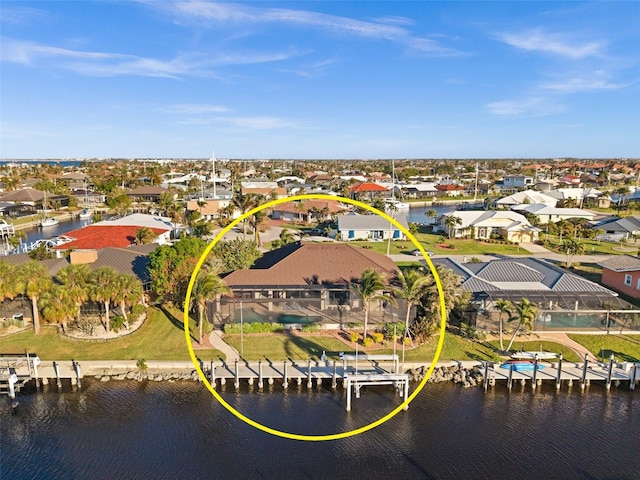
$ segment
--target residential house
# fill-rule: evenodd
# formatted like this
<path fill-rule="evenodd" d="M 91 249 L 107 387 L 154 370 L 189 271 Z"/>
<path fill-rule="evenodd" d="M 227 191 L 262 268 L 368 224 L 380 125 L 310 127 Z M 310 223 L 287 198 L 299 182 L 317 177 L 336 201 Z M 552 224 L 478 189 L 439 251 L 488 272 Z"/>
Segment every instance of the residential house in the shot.
<path fill-rule="evenodd" d="M 595 236 L 600 240 L 612 242 L 628 241 L 633 238 L 640 237 L 640 217 L 631 216 L 622 218 L 620 217 L 612 216 L 593 223 L 591 228 L 595 231 L 598 230 L 602 230 L 602 234 Z"/>
<path fill-rule="evenodd" d="M 337 201 L 309 200 L 302 200 L 304 201 L 289 202 L 273 206 L 271 215 L 274 220 L 282 220 L 287 222 L 312 223 L 326 220 L 344 212 L 348 211 L 348 206 Z"/>
<path fill-rule="evenodd" d="M 435 186 L 435 187 L 438 192 L 439 196 L 462 196 L 465 190 L 465 186 L 457 184 L 449 183 L 445 184 L 441 183 Z"/>
<path fill-rule="evenodd" d="M 426 198 L 432 198 L 436 197 L 439 191 L 436 187 L 436 182 L 422 182 L 420 183 L 411 183 L 406 185 L 402 187 L 403 194 L 405 198 L 411 198 L 415 199 Z"/>
<path fill-rule="evenodd" d="M 267 253 L 249 269 L 233 271 L 224 277 L 225 282 L 233 291 L 233 297 L 223 297 L 216 305 L 217 318 L 222 321 L 240 321 L 241 316 L 244 321 L 257 321 L 301 324 L 322 322 L 331 323 L 363 322 L 362 301 L 352 287 L 366 269 L 372 269 L 383 275 L 390 289 L 398 271 L 394 262 L 386 256 L 367 250 L 340 243 L 324 244 L 297 242 Z M 399 320 L 398 310 L 385 302 L 372 301 L 369 312 L 372 322 Z M 400 301 L 398 308 L 402 309 L 405 305 Z"/>
<path fill-rule="evenodd" d="M 127 192 L 127 196 L 131 198 L 134 201 L 144 203 L 158 203 L 160 198 L 162 194 L 169 192 L 169 189 L 159 186 L 142 186 Z"/>
<path fill-rule="evenodd" d="M 523 205 L 512 206 L 512 210 L 517 211 L 522 213 L 526 212 L 536 216 L 539 224 L 544 225 L 552 222 L 554 223 L 563 220 L 568 220 L 574 218 L 582 218 L 591 221 L 595 218 L 596 213 L 578 208 L 561 208 L 553 207 L 542 204 L 523 204 Z"/>
<path fill-rule="evenodd" d="M 531 190 L 524 190 L 526 191 L 518 192 L 513 194 L 499 199 L 495 201 L 496 206 L 501 207 L 509 207 L 522 204 L 543 204 L 555 207 L 558 201 L 557 199 L 547 194 Z"/>
<path fill-rule="evenodd" d="M 531 188 L 534 184 L 534 177 L 518 174 L 504 176 L 502 184 L 504 188 L 520 189 Z"/>
<path fill-rule="evenodd" d="M 387 198 L 391 196 L 391 192 L 385 187 L 373 182 L 364 182 L 351 186 L 349 189 L 349 194 L 352 199 L 363 201 L 370 201 L 376 198 Z"/>
<path fill-rule="evenodd" d="M 262 195 L 267 198 L 273 198 L 275 199 L 284 198 L 288 196 L 286 188 L 278 186 L 277 182 L 267 181 L 243 181 L 241 184 L 241 194 L 244 195 L 252 194 L 257 195 Z"/>
<path fill-rule="evenodd" d="M 368 215 L 364 215 L 353 213 L 348 214 L 337 217 L 338 228 L 338 232 L 342 241 L 369 240 L 387 240 L 390 238 L 393 240 L 405 240 L 406 236 L 399 228 L 379 215 L 375 214 Z M 397 215 L 395 218 L 399 224 L 408 230 L 408 223 L 405 215 Z"/>
<path fill-rule="evenodd" d="M 77 249 L 90 250 L 96 250 L 109 247 L 124 248 L 133 245 L 136 240 L 136 232 L 142 228 L 148 228 L 158 236 L 153 243 L 160 244 L 169 243 L 172 230 L 179 226 L 172 223 L 170 218 L 137 213 L 113 220 L 107 220 L 99 222 L 68 232 L 64 236 L 65 242 L 52 248 L 58 251 L 65 251 Z"/>
<path fill-rule="evenodd" d="M 524 215 L 511 211 L 463 211 L 459 210 L 442 216 L 440 220 L 439 229 L 448 233 L 452 238 L 462 238 L 467 237 L 477 239 L 489 239 L 496 235 L 513 242 L 536 242 L 540 229 L 532 226 Z M 455 225 L 448 225 L 447 220 L 451 217 L 457 217 L 461 221 Z"/>
<path fill-rule="evenodd" d="M 617 255 L 597 264 L 603 268 L 602 273 L 601 283 L 618 291 L 637 299 L 640 298 L 640 258 L 628 255 Z"/>
<path fill-rule="evenodd" d="M 199 200 L 190 200 L 186 202 L 186 208 L 187 212 L 197 212 L 200 214 L 200 218 L 209 221 L 220 217 L 221 213 L 232 203 L 230 199 L 205 199 Z M 237 218 L 238 215 L 233 218 Z"/>

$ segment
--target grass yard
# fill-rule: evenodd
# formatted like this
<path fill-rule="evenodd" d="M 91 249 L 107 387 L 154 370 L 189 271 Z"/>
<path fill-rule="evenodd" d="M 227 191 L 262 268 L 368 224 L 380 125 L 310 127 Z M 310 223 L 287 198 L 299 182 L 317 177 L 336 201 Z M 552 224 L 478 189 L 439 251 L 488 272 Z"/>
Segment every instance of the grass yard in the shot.
<path fill-rule="evenodd" d="M 640 361 L 640 335 L 597 335 L 569 334 L 570 338 L 586 347 L 593 355 L 602 360 L 608 360 L 612 353 L 617 361 L 632 361 L 636 362 Z"/>
<path fill-rule="evenodd" d="M 515 245 L 497 244 L 486 243 L 468 239 L 446 239 L 444 243 L 453 246 L 453 248 L 444 248 L 434 246 L 441 241 L 442 236 L 428 233 L 418 233 L 415 236 L 425 250 L 434 252 L 435 255 L 491 255 L 495 254 L 510 255 L 527 255 L 531 253 L 526 250 Z M 417 247 L 409 240 L 405 241 L 392 241 L 389 247 L 391 254 L 408 254 Z M 388 242 L 384 241 L 378 242 L 354 241 L 349 244 L 371 249 L 376 253 L 387 254 Z"/>
<path fill-rule="evenodd" d="M 177 310 L 164 312 L 153 307 L 150 311 L 150 317 L 138 331 L 124 337 L 107 341 L 70 339 L 57 334 L 57 328 L 52 326 L 43 326 L 40 335 L 36 336 L 32 331 L 28 331 L 0 338 L 0 353 L 24 353 L 26 349 L 31 353 L 36 353 L 44 360 L 109 360 L 130 359 L 161 360 L 190 360 L 184 336 L 183 324 L 180 315 L 176 315 Z M 196 350 L 196 355 L 203 360 L 218 359 L 223 354 L 215 349 Z"/>
<path fill-rule="evenodd" d="M 555 342 L 547 341 L 529 341 L 525 342 L 514 342 L 513 347 L 510 353 L 513 353 L 521 348 L 525 351 L 539 351 L 550 352 L 563 355 L 563 359 L 572 362 L 580 362 L 582 359 L 572 350 L 566 346 Z M 499 340 L 494 340 L 489 343 L 497 350 L 499 349 Z M 506 347 L 508 344 L 508 339 L 504 341 Z"/>
<path fill-rule="evenodd" d="M 593 239 L 580 239 L 580 243 L 584 245 L 584 255 L 611 255 L 630 254 L 635 256 L 638 252 L 640 248 L 640 244 L 633 241 L 628 242 L 623 244 L 619 243 L 604 242 L 604 241 L 599 242 Z M 545 235 L 544 238 L 549 241 L 544 247 L 556 253 L 563 253 L 558 246 L 559 242 L 559 236 L 555 235 Z"/>
<path fill-rule="evenodd" d="M 339 352 L 354 352 L 356 348 L 331 336 L 314 334 L 304 335 L 294 335 L 287 333 L 279 334 L 244 334 L 244 359 L 251 361 L 263 360 L 280 361 L 287 359 L 296 361 L 319 360 L 324 350 L 330 360 L 339 358 Z M 493 347 L 489 344 L 473 342 L 454 334 L 448 333 L 445 338 L 442 352 L 439 360 L 498 360 L 499 356 Z M 426 344 L 411 348 L 405 348 L 405 361 L 421 361 L 428 362 L 434 358 L 437 342 L 437 337 Z M 226 335 L 224 340 L 240 352 L 242 351 L 240 335 Z M 377 346 L 365 350 L 360 348 L 359 352 L 375 354 L 393 354 L 393 348 L 381 348 Z M 402 348 L 399 344 L 395 353 L 401 356 Z"/>

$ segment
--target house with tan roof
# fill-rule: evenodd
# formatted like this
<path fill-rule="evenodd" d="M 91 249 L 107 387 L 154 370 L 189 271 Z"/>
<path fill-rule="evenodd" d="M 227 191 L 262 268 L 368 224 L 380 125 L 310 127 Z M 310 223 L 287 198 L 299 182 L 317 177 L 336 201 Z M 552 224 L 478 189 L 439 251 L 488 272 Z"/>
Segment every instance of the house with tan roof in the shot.
<path fill-rule="evenodd" d="M 384 276 L 390 288 L 398 272 L 397 266 L 391 259 L 378 253 L 344 244 L 322 244 L 297 242 L 267 253 L 249 269 L 231 272 L 223 278 L 234 294 L 232 298 L 223 297 L 215 307 L 222 322 L 238 322 L 241 314 L 244 321 L 254 321 L 303 324 L 320 322 L 331 323 L 362 322 L 363 318 L 361 300 L 351 287 L 352 282 L 357 281 L 365 269 L 373 269 Z M 404 306 L 393 307 L 375 300 L 371 305 L 370 317 L 372 322 L 397 320 L 398 314 Z"/>
<path fill-rule="evenodd" d="M 348 211 L 348 206 L 337 201 L 308 200 L 303 201 L 289 202 L 277 205 L 272 208 L 272 218 L 276 220 L 283 220 L 289 222 L 311 223 L 326 220 L 341 213 Z"/>

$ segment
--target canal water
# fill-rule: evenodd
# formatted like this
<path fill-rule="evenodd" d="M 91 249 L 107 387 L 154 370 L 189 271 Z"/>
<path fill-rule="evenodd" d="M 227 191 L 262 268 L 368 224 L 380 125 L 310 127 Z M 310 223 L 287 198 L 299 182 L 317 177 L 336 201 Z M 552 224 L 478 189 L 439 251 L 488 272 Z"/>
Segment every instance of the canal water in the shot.
<path fill-rule="evenodd" d="M 621 387 L 609 392 L 593 384 L 588 391 L 544 388 L 533 394 L 529 387 L 508 393 L 502 385 L 486 393 L 480 388 L 463 389 L 449 384 L 429 384 L 408 409 L 382 425 L 357 436 L 335 441 L 309 442 L 282 439 L 244 424 L 220 405 L 202 385 L 194 382 L 101 382 L 85 379 L 81 391 L 57 392 L 55 386 L 44 392 L 20 394 L 18 412 L 12 416 L 9 399 L 0 398 L 0 476 L 9 479 L 227 479 L 323 479 L 346 478 L 381 479 L 608 479 L 640 479 L 640 392 Z M 273 428 L 294 433 L 318 435 L 348 430 L 369 423 L 391 410 L 400 401 L 391 391 L 379 388 L 365 388 L 360 399 L 354 399 L 352 412 L 345 412 L 344 390 L 291 388 L 286 393 L 276 384 L 271 392 L 243 391 L 236 393 L 228 384 L 223 397 L 246 415 Z"/>

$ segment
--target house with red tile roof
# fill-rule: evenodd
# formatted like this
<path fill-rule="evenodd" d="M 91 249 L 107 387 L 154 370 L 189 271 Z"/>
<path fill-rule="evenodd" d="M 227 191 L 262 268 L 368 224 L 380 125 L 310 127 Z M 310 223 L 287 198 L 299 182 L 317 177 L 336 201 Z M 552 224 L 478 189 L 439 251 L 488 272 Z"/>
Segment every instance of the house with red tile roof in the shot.
<path fill-rule="evenodd" d="M 162 244 L 170 241 L 170 233 L 177 226 L 172 224 L 169 218 L 143 214 L 134 214 L 112 220 L 107 220 L 65 233 L 69 241 L 61 245 L 55 246 L 54 250 L 64 251 L 78 249 L 90 249 L 97 250 L 108 247 L 123 248 L 135 244 L 136 232 L 142 228 L 148 228 L 158 236 L 154 243 Z"/>
<path fill-rule="evenodd" d="M 373 269 L 383 275 L 390 289 L 396 278 L 398 270 L 394 262 L 384 255 L 349 245 L 336 243 L 324 244 L 297 242 L 267 253 L 249 269 L 233 271 L 223 278 L 233 292 L 233 297 L 220 299 L 217 312 L 224 322 L 239 322 L 241 312 L 245 321 L 292 323 L 301 324 L 318 322 L 339 324 L 363 321 L 362 301 L 352 288 L 352 282 L 356 282 L 366 269 Z M 403 317 L 405 305 L 401 303 L 396 307 L 374 300 L 369 311 L 371 322 L 393 321 Z"/>
<path fill-rule="evenodd" d="M 391 196 L 392 192 L 386 188 L 376 183 L 370 182 L 362 182 L 354 185 L 349 188 L 350 197 L 356 200 L 371 200 L 375 198 L 386 198 Z"/>

